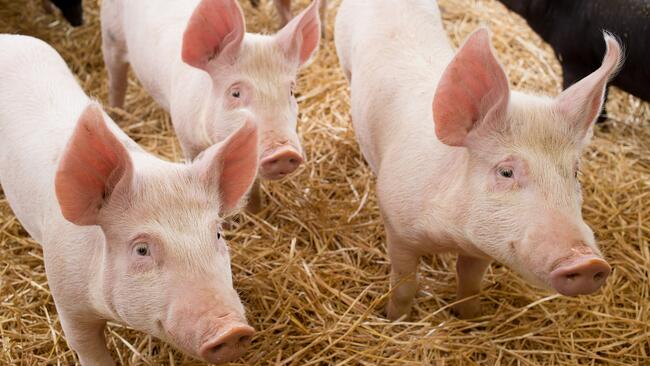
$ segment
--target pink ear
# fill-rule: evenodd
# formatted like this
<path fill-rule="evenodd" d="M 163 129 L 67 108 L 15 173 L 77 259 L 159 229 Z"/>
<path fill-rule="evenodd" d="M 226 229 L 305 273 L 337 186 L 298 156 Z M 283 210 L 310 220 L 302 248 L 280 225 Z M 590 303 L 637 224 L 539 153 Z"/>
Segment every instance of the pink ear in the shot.
<path fill-rule="evenodd" d="M 104 120 L 101 107 L 95 103 L 90 103 L 83 112 L 60 160 L 55 178 L 55 190 L 62 214 L 68 221 L 80 225 L 92 225 L 97 224 L 97 216 L 106 199 L 110 196 L 118 182 L 124 179 L 131 179 L 133 169 L 131 160 L 125 147 L 109 129 Z"/>
<path fill-rule="evenodd" d="M 280 45 L 285 51 L 289 57 L 298 57 L 301 66 L 310 59 L 319 46 L 321 27 L 319 15 L 319 0 L 314 0 L 310 5 L 278 32 L 277 36 L 277 40 Z"/>
<path fill-rule="evenodd" d="M 242 42 L 245 32 L 245 26 L 243 14 L 237 0 L 202 0 L 194 11 L 189 21 L 183 36 L 182 53 L 182 58 L 184 62 L 194 67 L 206 70 L 208 62 L 215 58 L 224 56 L 232 58 L 236 57 Z"/>
<path fill-rule="evenodd" d="M 507 77 L 491 49 L 488 30 L 483 27 L 471 34 L 447 67 L 440 80 L 435 93 L 433 103 L 433 112 L 436 135 L 443 143 L 453 146 L 465 146 L 468 133 L 478 125 L 494 127 L 505 115 L 509 98 L 509 89 Z"/>
<path fill-rule="evenodd" d="M 612 35 L 605 33 L 604 36 L 606 44 L 606 53 L 600 67 L 595 71 L 567 89 L 558 96 L 556 100 L 558 110 L 562 113 L 567 116 L 570 121 L 576 125 L 581 134 L 585 134 L 598 116 L 601 110 L 603 102 L 603 98 L 608 80 L 611 79 L 622 64 L 621 47 L 618 42 Z"/>
<path fill-rule="evenodd" d="M 217 188 L 221 199 L 221 213 L 226 214 L 236 208 L 244 195 L 250 188 L 257 174 L 258 160 L 257 146 L 258 148 L 257 125 L 248 118 L 243 126 L 232 134 L 224 141 L 209 148 L 196 162 L 199 175 L 208 186 Z"/>

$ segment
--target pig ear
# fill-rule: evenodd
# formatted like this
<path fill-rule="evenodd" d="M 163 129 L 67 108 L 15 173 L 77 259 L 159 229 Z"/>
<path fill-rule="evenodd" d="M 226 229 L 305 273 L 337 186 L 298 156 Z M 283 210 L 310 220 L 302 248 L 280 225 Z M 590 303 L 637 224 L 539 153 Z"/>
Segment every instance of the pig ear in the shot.
<path fill-rule="evenodd" d="M 608 82 L 622 65 L 622 54 L 621 47 L 618 42 L 612 35 L 605 33 L 604 36 L 606 44 L 606 52 L 601 65 L 598 69 L 561 93 L 556 100 L 557 109 L 573 123 L 576 127 L 577 131 L 584 136 L 597 118 L 602 108 L 604 94 Z"/>
<path fill-rule="evenodd" d="M 501 66 L 492 51 L 489 38 L 489 34 L 487 28 L 481 28 L 470 35 L 464 44 L 458 51 L 444 72 L 440 80 L 435 93 L 433 103 L 433 112 L 436 135 L 443 143 L 453 146 L 463 146 L 467 143 L 466 138 L 470 131 L 477 127 L 486 128 L 503 128 L 499 125 L 504 120 L 509 98 L 508 80 Z"/>
<path fill-rule="evenodd" d="M 320 0 L 314 0 L 309 6 L 293 19 L 282 29 L 277 34 L 277 41 L 285 52 L 289 58 L 297 57 L 300 65 L 304 65 L 313 56 L 319 45 L 321 28 L 319 13 L 319 8 Z"/>
<path fill-rule="evenodd" d="M 94 225 L 98 223 L 98 214 L 103 205 L 113 192 L 118 183 L 122 182 L 131 181 L 133 170 L 131 159 L 125 147 L 109 129 L 104 119 L 101 107 L 93 102 L 86 107 L 81 116 L 60 160 L 55 177 L 55 190 L 62 214 L 69 221 L 78 225 Z"/>
<path fill-rule="evenodd" d="M 245 32 L 245 25 L 242 11 L 237 0 L 202 0 L 193 12 L 183 36 L 182 51 L 182 58 L 184 62 L 194 67 L 206 70 L 209 62 L 216 58 L 226 57 L 231 62 L 238 54 Z"/>
<path fill-rule="evenodd" d="M 221 199 L 220 214 L 227 214 L 237 208 L 242 198 L 250 188 L 257 174 L 258 156 L 257 151 L 258 141 L 256 124 L 248 119 L 241 128 L 233 133 L 224 141 L 209 148 L 196 163 L 200 179 L 207 185 L 209 189 L 217 188 Z"/>

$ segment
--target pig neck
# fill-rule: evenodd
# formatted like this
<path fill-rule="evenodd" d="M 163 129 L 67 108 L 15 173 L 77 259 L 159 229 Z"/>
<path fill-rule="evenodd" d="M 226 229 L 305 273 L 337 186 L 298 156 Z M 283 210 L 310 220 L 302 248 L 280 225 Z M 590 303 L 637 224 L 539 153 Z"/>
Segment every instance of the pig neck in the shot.
<path fill-rule="evenodd" d="M 387 154 L 384 159 L 390 159 L 391 163 L 382 163 L 379 172 L 378 190 L 387 190 L 391 192 L 383 195 L 382 212 L 393 211 L 387 214 L 394 230 L 400 231 L 399 235 L 415 243 L 423 253 L 440 252 L 459 252 L 482 257 L 487 256 L 473 244 L 469 234 L 464 230 L 466 212 L 471 206 L 472 199 L 468 185 L 469 172 L 471 167 L 469 153 L 465 148 L 446 146 L 431 136 L 430 140 L 414 138 L 403 143 L 415 149 L 395 149 Z M 384 172 L 383 169 L 390 169 L 392 172 Z M 395 184 L 395 178 L 399 179 L 399 184 Z"/>

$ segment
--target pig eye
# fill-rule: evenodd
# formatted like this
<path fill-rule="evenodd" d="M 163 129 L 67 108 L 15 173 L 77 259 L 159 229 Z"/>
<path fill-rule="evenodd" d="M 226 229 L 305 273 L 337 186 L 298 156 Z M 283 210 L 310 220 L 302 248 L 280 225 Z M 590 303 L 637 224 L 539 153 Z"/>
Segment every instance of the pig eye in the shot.
<path fill-rule="evenodd" d="M 222 237 L 222 235 L 220 231 L 218 231 L 217 234 L 217 238 L 219 241 Z"/>
<path fill-rule="evenodd" d="M 144 243 L 137 243 L 134 249 L 136 254 L 139 256 L 150 256 L 150 250 L 148 244 Z"/>
<path fill-rule="evenodd" d="M 295 83 L 292 83 L 290 89 L 290 95 L 292 98 L 295 94 Z"/>
<path fill-rule="evenodd" d="M 236 90 L 231 92 L 231 96 L 235 98 L 240 98 L 241 96 L 241 94 L 239 90 Z"/>
<path fill-rule="evenodd" d="M 514 174 L 512 169 L 510 168 L 500 168 L 498 169 L 498 173 L 501 177 L 508 178 L 512 178 Z"/>

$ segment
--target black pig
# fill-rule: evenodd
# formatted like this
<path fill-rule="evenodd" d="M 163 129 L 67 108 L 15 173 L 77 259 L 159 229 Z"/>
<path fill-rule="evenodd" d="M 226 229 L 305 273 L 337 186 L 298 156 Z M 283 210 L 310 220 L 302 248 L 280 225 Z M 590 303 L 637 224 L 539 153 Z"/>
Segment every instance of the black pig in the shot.
<path fill-rule="evenodd" d="M 46 9 L 50 8 L 50 3 L 54 4 L 54 5 L 61 10 L 62 14 L 67 21 L 73 26 L 77 27 L 83 24 L 83 15 L 82 0 L 43 0 L 43 4 Z"/>
<path fill-rule="evenodd" d="M 563 72 L 563 87 L 566 88 L 586 76 L 599 66 L 605 51 L 605 44 L 602 37 L 603 30 L 608 31 L 619 37 L 626 48 L 626 56 L 624 65 L 618 74 L 610 83 L 646 101 L 650 101 L 650 0 L 498 0 L 511 10 L 521 15 L 536 32 L 552 47 L 562 66 Z"/>

